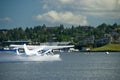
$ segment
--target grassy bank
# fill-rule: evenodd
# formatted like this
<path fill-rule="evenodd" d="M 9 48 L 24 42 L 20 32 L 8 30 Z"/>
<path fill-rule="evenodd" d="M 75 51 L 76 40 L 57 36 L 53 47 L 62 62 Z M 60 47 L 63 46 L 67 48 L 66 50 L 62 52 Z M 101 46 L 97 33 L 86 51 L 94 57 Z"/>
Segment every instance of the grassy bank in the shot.
<path fill-rule="evenodd" d="M 120 51 L 120 44 L 107 44 L 107 45 L 100 47 L 92 49 L 91 51 Z"/>

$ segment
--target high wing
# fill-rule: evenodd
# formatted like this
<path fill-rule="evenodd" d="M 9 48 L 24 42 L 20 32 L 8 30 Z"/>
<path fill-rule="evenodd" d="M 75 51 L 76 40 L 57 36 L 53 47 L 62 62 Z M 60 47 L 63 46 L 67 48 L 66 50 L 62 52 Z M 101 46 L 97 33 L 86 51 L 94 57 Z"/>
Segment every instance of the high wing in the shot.
<path fill-rule="evenodd" d="M 45 49 L 50 49 L 54 50 L 57 49 L 70 48 L 74 47 L 74 45 L 71 45 L 67 46 L 45 46 L 44 50 Z"/>
<path fill-rule="evenodd" d="M 35 49 L 39 47 L 40 47 L 42 46 L 34 45 L 35 46 L 31 45 L 26 45 L 28 49 Z M 24 48 L 24 46 L 22 45 L 17 45 L 11 44 L 10 47 L 17 48 Z"/>
<path fill-rule="evenodd" d="M 74 45 L 62 46 L 49 46 L 45 45 L 41 46 L 35 45 L 26 45 L 27 48 L 33 50 L 37 51 L 40 50 L 45 49 L 43 50 L 49 49 L 53 49 L 51 50 L 57 49 L 70 48 L 74 47 Z M 22 45 L 10 45 L 10 47 L 19 48 L 24 48 L 24 46 Z"/>

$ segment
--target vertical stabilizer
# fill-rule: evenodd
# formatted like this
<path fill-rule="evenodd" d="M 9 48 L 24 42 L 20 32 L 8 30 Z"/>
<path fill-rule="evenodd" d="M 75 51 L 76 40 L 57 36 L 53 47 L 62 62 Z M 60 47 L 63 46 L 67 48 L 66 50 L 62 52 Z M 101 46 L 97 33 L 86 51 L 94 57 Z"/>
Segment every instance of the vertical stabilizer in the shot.
<path fill-rule="evenodd" d="M 26 44 L 24 44 L 24 50 L 26 55 L 31 55 L 31 51 L 27 48 Z"/>
<path fill-rule="evenodd" d="M 17 48 L 16 51 L 17 55 L 21 55 L 20 54 L 18 50 Z"/>

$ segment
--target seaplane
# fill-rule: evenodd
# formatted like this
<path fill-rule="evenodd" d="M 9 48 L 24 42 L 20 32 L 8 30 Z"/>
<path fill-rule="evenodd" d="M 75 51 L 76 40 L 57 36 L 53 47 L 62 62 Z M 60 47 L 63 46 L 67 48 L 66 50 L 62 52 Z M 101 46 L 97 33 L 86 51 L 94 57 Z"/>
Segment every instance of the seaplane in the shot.
<path fill-rule="evenodd" d="M 25 45 L 10 45 L 10 47 L 12 47 L 16 49 L 16 51 L 17 55 L 21 55 L 32 56 L 52 56 L 59 57 L 59 54 L 53 54 L 53 50 L 61 49 L 66 48 L 70 48 L 74 47 L 74 45 L 62 46 L 51 46 L 45 45 L 41 46 L 33 45 L 29 45 L 23 44 Z M 21 48 L 23 48 L 24 49 L 24 53 L 22 53 L 18 50 Z"/>

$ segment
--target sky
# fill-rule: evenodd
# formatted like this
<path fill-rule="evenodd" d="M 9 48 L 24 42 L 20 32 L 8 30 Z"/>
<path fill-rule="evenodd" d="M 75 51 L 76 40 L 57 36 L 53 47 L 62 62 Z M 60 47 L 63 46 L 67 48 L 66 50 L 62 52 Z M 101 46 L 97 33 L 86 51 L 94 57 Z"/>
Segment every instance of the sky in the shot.
<path fill-rule="evenodd" d="M 0 0 L 0 29 L 9 29 L 19 27 L 24 27 L 22 28 L 30 27 L 34 27 L 34 26 L 46 24 L 46 26 L 50 27 L 51 26 L 57 26 L 61 24 L 62 24 L 66 27 L 71 27 L 72 25 L 77 26 L 79 25 L 84 26 L 90 25 L 93 26 L 97 26 L 103 23 L 110 24 L 112 24 L 111 25 L 115 23 L 120 24 L 120 0 Z"/>

